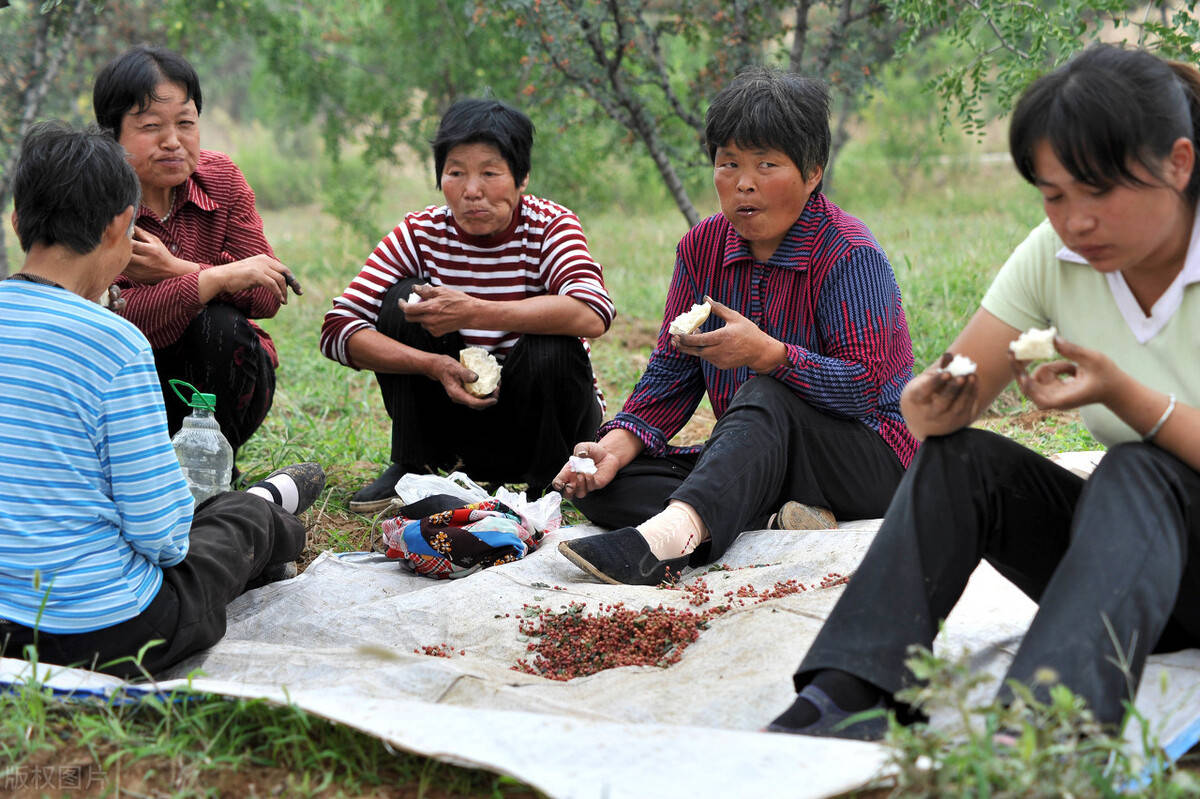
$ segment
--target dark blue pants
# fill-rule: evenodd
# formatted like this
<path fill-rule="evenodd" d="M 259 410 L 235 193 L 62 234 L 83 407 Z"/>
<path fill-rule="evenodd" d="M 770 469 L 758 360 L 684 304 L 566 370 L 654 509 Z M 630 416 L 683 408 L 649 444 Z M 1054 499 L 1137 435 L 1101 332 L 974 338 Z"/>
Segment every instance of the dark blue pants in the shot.
<path fill-rule="evenodd" d="M 829 415 L 806 403 L 776 379 L 759 376 L 742 384 L 700 454 L 655 457 L 643 454 L 621 470 L 609 486 L 574 502 L 590 521 L 609 528 L 633 526 L 664 509 L 672 498 L 686 502 L 698 512 L 710 532 L 711 541 L 698 548 L 692 558 L 693 566 L 716 561 L 743 530 L 763 528 L 771 514 L 789 499 L 831 509 L 838 519 L 874 518 L 883 514 L 904 471 L 898 457 L 877 433 L 856 420 Z"/>
<path fill-rule="evenodd" d="M 1044 701 L 1049 687 L 1035 683 L 1034 674 L 1044 666 L 1054 670 L 1063 684 L 1085 698 L 1101 723 L 1118 724 L 1124 715 L 1122 700 L 1131 700 L 1125 674 L 1111 662 L 1119 645 L 1130 666 L 1132 685 L 1138 684 L 1148 653 L 1200 646 L 1200 474 L 1163 450 L 1141 443 L 1120 445 L 1110 450 L 1087 482 L 1013 441 L 985 431 L 969 429 L 925 441 L 899 488 L 877 536 L 802 663 L 794 679 L 798 690 L 820 669 L 836 668 L 853 674 L 892 694 L 914 681 L 904 664 L 909 645 L 931 646 L 940 622 L 949 614 L 979 561 L 985 559 L 1040 606 L 1005 678 L 1029 684 Z"/>
<path fill-rule="evenodd" d="M 163 583 L 157 596 L 141 614 L 116 625 L 91 632 L 62 634 L 37 631 L 12 622 L 0 621 L 0 642 L 6 657 L 23 657 L 26 645 L 35 643 L 40 662 L 88 668 L 127 678 L 142 677 L 143 669 L 153 675 L 218 642 L 226 631 L 226 607 L 270 564 L 291 562 L 301 554 L 305 543 L 304 523 L 272 502 L 240 492 L 225 492 L 198 505 L 191 528 L 188 554 L 180 564 L 163 569 Z M 132 660 L 147 643 L 156 640 L 164 642 L 148 649 L 138 665 Z M 118 664 L 111 661 L 130 658 Z"/>
<path fill-rule="evenodd" d="M 418 473 L 457 466 L 477 481 L 508 483 L 526 482 L 533 488 L 545 487 L 564 465 L 575 443 L 592 439 L 603 415 L 594 392 L 591 364 L 578 337 L 523 334 L 504 360 L 497 404 L 478 411 L 451 401 L 440 384 L 421 375 L 376 373 L 386 409 L 392 420 L 391 460 L 409 471 Z M 409 346 L 425 351 L 447 355 L 457 360 L 464 343 L 458 332 L 435 338 L 421 326 L 407 321 L 397 302 L 408 297 L 414 285 L 425 281 L 409 279 L 398 282 L 385 296 L 377 323 L 377 331 Z"/>

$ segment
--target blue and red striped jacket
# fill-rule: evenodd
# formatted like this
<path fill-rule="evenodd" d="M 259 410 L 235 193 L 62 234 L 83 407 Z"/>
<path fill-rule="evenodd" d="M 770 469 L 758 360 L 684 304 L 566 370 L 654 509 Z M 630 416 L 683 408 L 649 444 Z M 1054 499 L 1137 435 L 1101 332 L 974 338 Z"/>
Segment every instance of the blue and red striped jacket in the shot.
<path fill-rule="evenodd" d="M 821 195 L 815 193 L 767 264 L 755 262 L 748 246 L 721 213 L 704 220 L 681 238 L 658 341 L 643 375 L 618 416 L 600 428 L 599 435 L 617 427 L 630 431 L 642 441 L 648 454 L 659 456 L 677 450 L 666 443 L 688 421 L 706 390 L 716 417 L 720 419 L 737 389 L 754 374 L 747 366 L 723 371 L 695 356 L 685 355 L 670 344 L 669 322 L 708 295 L 740 313 L 787 346 L 788 361 L 768 373 L 813 406 L 838 416 L 859 420 L 880 435 L 907 468 L 918 446 L 903 419 L 898 405 L 903 387 L 912 376 L 913 354 L 899 289 L 888 259 L 866 226 Z M 711 331 L 724 324 L 714 313 L 697 332 Z"/>

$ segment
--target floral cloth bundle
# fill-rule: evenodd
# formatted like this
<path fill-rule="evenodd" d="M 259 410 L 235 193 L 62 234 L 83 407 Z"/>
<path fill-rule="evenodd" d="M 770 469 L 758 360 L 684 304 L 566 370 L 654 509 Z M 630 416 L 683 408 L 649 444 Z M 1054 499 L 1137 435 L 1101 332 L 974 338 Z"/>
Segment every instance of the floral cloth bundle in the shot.
<path fill-rule="evenodd" d="M 404 560 L 417 574 L 442 579 L 462 577 L 486 567 L 515 561 L 536 548 L 543 536 L 523 516 L 495 498 L 468 503 L 450 495 L 435 495 L 403 507 L 398 515 L 382 522 L 381 527 L 389 558 Z"/>

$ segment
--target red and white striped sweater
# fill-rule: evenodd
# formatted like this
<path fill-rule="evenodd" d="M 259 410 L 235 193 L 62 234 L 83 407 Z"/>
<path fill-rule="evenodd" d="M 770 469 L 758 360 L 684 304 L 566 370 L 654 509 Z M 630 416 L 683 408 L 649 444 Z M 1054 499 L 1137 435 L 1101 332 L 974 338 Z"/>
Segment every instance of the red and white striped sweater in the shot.
<path fill-rule="evenodd" d="M 507 230 L 485 237 L 470 235 L 457 226 L 447 206 L 434 206 L 409 214 L 376 246 L 363 268 L 325 316 L 319 345 L 326 357 L 356 368 L 345 349 L 350 336 L 362 329 L 374 328 L 384 295 L 398 281 L 412 277 L 428 279 L 431 284 L 450 287 L 486 300 L 509 301 L 550 294 L 576 297 L 595 311 L 609 326 L 615 309 L 604 285 L 601 267 L 591 256 L 578 218 L 568 209 L 548 200 L 524 194 Z M 466 345 L 485 348 L 502 360 L 518 339 L 518 332 L 468 329 L 460 330 Z"/>

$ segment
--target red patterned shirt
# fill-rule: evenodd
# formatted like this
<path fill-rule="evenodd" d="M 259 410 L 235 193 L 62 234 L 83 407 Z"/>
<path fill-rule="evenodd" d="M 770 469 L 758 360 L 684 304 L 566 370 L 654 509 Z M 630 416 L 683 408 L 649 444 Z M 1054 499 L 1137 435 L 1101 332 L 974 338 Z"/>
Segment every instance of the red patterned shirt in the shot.
<path fill-rule="evenodd" d="M 550 201 L 525 194 L 506 231 L 484 237 L 468 234 L 457 226 L 447 206 L 431 206 L 422 211 L 408 214 L 379 244 L 344 293 L 333 300 L 333 308 L 325 315 L 320 342 L 322 352 L 329 358 L 354 367 L 346 348 L 348 339 L 359 330 L 375 327 L 383 297 L 394 284 L 405 278 L 426 278 L 434 285 L 444 285 L 487 300 L 508 301 L 553 294 L 576 297 L 597 313 L 608 327 L 615 309 L 604 285 L 601 266 L 591 257 L 579 220 L 570 210 Z M 502 359 L 518 340 L 519 332 L 466 329 L 460 331 L 466 345 L 485 348 Z"/>
<path fill-rule="evenodd" d="M 912 376 L 913 354 L 899 289 L 887 257 L 863 222 L 845 213 L 821 194 L 814 194 L 767 263 L 756 262 L 749 247 L 723 215 L 718 213 L 689 230 L 680 241 L 659 338 L 643 375 L 621 411 L 598 431 L 597 438 L 617 427 L 633 433 L 655 457 L 676 450 L 667 441 L 683 427 L 707 392 L 716 418 L 721 418 L 736 392 L 754 373 L 748 368 L 720 369 L 698 357 L 682 353 L 671 344 L 669 322 L 708 295 L 746 317 L 787 347 L 787 361 L 768 372 L 804 401 L 834 416 L 857 420 L 878 433 L 907 468 L 918 447 L 899 410 L 900 392 Z M 724 323 L 713 314 L 698 332 L 710 332 Z"/>
<path fill-rule="evenodd" d="M 202 150 L 195 170 L 176 191 L 172 207 L 165 224 L 144 204 L 138 210 L 137 225 L 158 237 L 177 257 L 197 263 L 201 270 L 262 254 L 275 256 L 264 235 L 262 221 L 255 208 L 255 195 L 241 172 L 228 156 L 219 152 Z M 198 272 L 149 284 L 137 283 L 122 275 L 116 280 L 127 303 L 122 314 L 137 326 L 157 350 L 174 343 L 205 306 L 198 298 Z M 281 304 L 265 286 L 230 294 L 221 294 L 214 298 L 235 306 L 251 319 L 274 317 Z M 275 366 L 278 360 L 274 344 L 267 333 L 251 322 Z"/>

